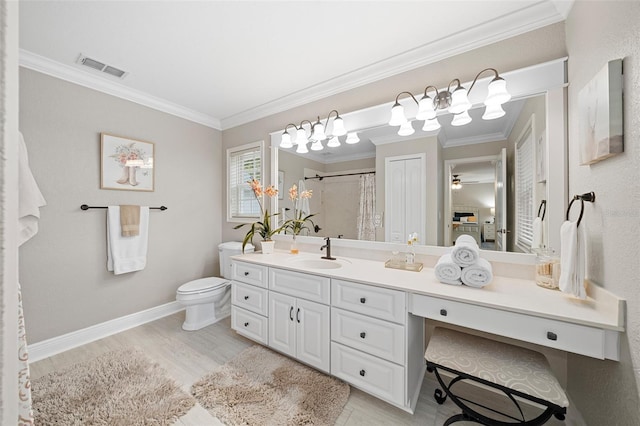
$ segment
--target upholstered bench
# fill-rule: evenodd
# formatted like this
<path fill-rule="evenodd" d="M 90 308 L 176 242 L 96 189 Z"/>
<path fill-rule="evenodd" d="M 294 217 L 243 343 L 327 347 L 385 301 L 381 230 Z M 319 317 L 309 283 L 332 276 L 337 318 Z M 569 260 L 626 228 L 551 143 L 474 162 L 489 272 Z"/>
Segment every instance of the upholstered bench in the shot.
<path fill-rule="evenodd" d="M 436 389 L 434 396 L 438 404 L 443 404 L 448 396 L 457 405 L 462 409 L 462 413 L 450 417 L 443 425 L 447 426 L 457 421 L 472 421 L 486 425 L 511 425 L 515 424 L 534 425 L 543 425 L 552 415 L 563 421 L 569 404 L 566 394 L 551 371 L 549 364 L 543 355 L 535 351 L 436 326 L 430 340 L 425 355 L 428 371 L 434 373 L 445 394 L 440 389 Z M 464 380 L 479 383 L 502 392 L 514 403 L 521 418 L 505 413 L 457 395 L 452 390 L 452 386 Z M 516 398 L 530 401 L 541 406 L 544 411 L 532 419 L 527 420 Z M 441 376 L 440 371 L 446 371 L 455 377 L 446 385 Z M 488 412 L 499 414 L 499 419 L 487 417 Z M 485 414 L 480 413 L 469 405 L 484 408 Z"/>

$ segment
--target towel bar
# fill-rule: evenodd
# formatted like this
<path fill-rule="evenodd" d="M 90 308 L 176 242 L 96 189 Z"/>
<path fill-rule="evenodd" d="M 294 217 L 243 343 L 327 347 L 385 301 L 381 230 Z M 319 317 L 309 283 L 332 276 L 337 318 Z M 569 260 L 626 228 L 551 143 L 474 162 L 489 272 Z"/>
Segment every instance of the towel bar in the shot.
<path fill-rule="evenodd" d="M 589 192 L 579 195 L 575 195 L 571 200 L 567 209 L 566 216 L 566 220 L 569 220 L 569 216 L 572 205 L 576 200 L 581 200 L 581 208 L 579 217 L 577 222 L 577 226 L 579 226 L 581 222 L 583 216 L 584 210 L 584 201 L 591 202 L 595 202 L 595 197 L 596 197 L 594 192 Z"/>
<path fill-rule="evenodd" d="M 109 207 L 105 206 L 89 206 L 86 204 L 84 204 L 79 207 L 83 210 L 94 209 L 106 209 Z M 169 209 L 165 206 L 161 206 L 159 207 L 149 207 L 149 209 L 154 209 L 163 211 Z"/>
<path fill-rule="evenodd" d="M 546 213 L 546 200 L 542 199 L 538 211 L 537 217 L 540 217 L 540 213 L 542 209 L 542 214 L 541 221 L 545 221 L 544 220 Z M 544 210 L 543 208 L 544 206 Z"/>

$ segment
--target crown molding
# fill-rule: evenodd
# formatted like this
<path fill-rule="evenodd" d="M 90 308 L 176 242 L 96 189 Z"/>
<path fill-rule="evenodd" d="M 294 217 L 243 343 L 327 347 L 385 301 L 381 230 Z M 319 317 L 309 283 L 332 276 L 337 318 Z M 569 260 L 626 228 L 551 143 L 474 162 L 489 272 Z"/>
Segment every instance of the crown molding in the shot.
<path fill-rule="evenodd" d="M 20 48 L 19 57 L 19 65 L 23 67 L 57 78 L 132 102 L 163 112 L 215 129 L 222 130 L 220 120 L 174 103 L 131 88 L 101 76 L 96 75 L 81 69 L 54 61 L 26 50 Z"/>
<path fill-rule="evenodd" d="M 296 107 L 411 70 L 478 48 L 516 36 L 549 25 L 562 21 L 565 19 L 552 2 L 539 2 L 529 7 L 488 22 L 481 23 L 465 31 L 443 38 L 370 65 L 280 98 L 262 105 L 222 119 L 221 124 L 223 130 L 231 128 Z"/>

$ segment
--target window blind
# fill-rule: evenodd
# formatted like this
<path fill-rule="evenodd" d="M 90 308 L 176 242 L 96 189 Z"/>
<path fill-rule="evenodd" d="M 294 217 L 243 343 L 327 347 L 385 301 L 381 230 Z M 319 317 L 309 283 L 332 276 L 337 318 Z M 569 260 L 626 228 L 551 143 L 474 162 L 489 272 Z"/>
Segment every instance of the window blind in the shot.
<path fill-rule="evenodd" d="M 260 216 L 260 208 L 251 188 L 247 182 L 253 179 L 262 181 L 262 152 L 260 144 L 251 144 L 251 146 L 228 151 L 228 213 L 230 219 L 256 218 Z"/>
<path fill-rule="evenodd" d="M 534 209 L 533 203 L 534 197 L 534 177 L 533 138 L 530 129 L 525 137 L 520 140 L 516 146 L 515 155 L 515 190 L 516 212 L 516 245 L 526 251 L 530 251 L 533 239 L 533 231 Z"/>

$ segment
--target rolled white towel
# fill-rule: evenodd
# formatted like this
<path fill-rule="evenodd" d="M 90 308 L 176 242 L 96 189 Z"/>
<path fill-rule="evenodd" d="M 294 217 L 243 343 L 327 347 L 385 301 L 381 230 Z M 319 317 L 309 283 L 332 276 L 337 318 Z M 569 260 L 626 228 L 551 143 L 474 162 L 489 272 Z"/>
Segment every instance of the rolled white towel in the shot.
<path fill-rule="evenodd" d="M 486 286 L 492 281 L 493 277 L 491 264 L 486 259 L 478 258 L 477 262 L 474 264 L 463 268 L 461 274 L 461 279 L 464 285 L 480 288 Z"/>
<path fill-rule="evenodd" d="M 442 255 L 434 267 L 436 278 L 442 283 L 454 285 L 461 285 L 462 283 L 460 279 L 461 275 L 461 267 L 453 261 L 450 254 Z"/>
<path fill-rule="evenodd" d="M 474 238 L 468 235 L 462 235 L 457 238 L 456 242 L 451 252 L 452 259 L 455 263 L 464 268 L 465 267 L 475 264 L 479 257 L 479 248 Z"/>

